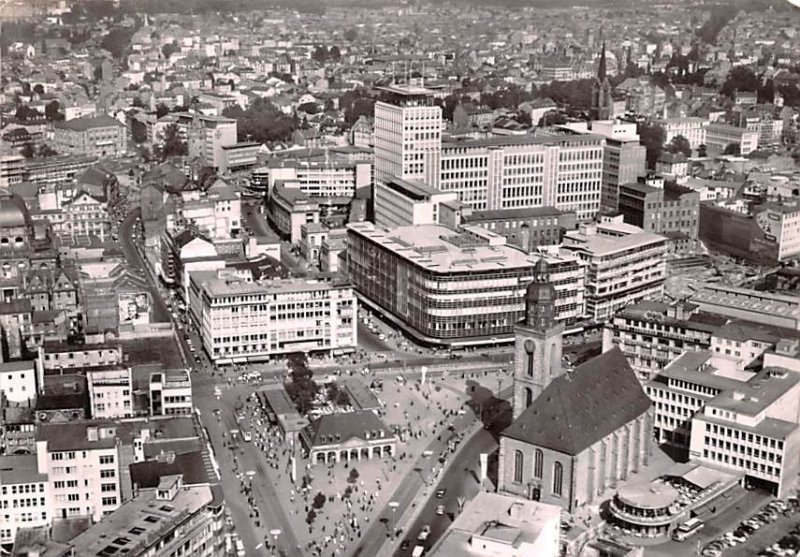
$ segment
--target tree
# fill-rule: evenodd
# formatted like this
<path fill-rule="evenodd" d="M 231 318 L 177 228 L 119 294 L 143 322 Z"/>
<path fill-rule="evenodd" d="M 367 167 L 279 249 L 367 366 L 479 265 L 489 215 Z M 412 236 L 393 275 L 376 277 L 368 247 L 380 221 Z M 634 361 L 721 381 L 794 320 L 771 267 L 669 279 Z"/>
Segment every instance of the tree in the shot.
<path fill-rule="evenodd" d="M 35 155 L 35 150 L 32 144 L 30 143 L 25 143 L 21 149 L 20 153 L 21 153 L 23 157 L 28 158 L 33 158 Z"/>
<path fill-rule="evenodd" d="M 666 147 L 666 150 L 671 153 L 682 153 L 684 156 L 689 157 L 691 156 L 692 150 L 690 143 L 685 137 L 681 135 L 676 135 L 670 142 Z"/>
<path fill-rule="evenodd" d="M 159 103 L 156 107 L 156 117 L 159 119 L 169 113 L 169 107 L 162 103 Z"/>
<path fill-rule="evenodd" d="M 315 509 L 322 509 L 326 502 L 327 498 L 322 492 L 318 492 L 315 496 L 312 504 Z"/>
<path fill-rule="evenodd" d="M 246 110 L 242 110 L 238 105 L 224 110 L 223 115 L 227 117 L 236 119 L 238 124 L 238 137 L 240 141 L 252 141 L 263 143 L 288 140 L 297 127 L 293 118 L 281 112 L 267 100 L 259 98 L 253 101 Z"/>
<path fill-rule="evenodd" d="M 38 157 L 48 157 L 57 156 L 58 152 L 47 144 L 41 144 L 38 150 Z"/>
<path fill-rule="evenodd" d="M 33 92 L 37 94 L 38 95 L 43 95 L 45 91 L 44 92 L 44 88 L 42 84 L 36 84 L 33 88 Z"/>
<path fill-rule="evenodd" d="M 147 127 L 145 123 L 135 118 L 134 118 L 131 125 L 131 132 L 133 141 L 137 144 L 143 143 L 147 141 Z"/>
<path fill-rule="evenodd" d="M 317 514 L 315 510 L 314 509 L 310 509 L 307 515 L 306 520 L 307 524 L 312 525 L 315 520 L 317 516 Z"/>
<path fill-rule="evenodd" d="M 31 109 L 28 105 L 23 104 L 18 107 L 15 113 L 15 119 L 18 121 L 24 121 L 36 119 L 41 115 L 35 109 Z"/>
<path fill-rule="evenodd" d="M 45 116 L 48 121 L 52 121 L 63 120 L 63 117 L 60 113 L 60 104 L 57 100 L 53 100 L 45 106 Z"/>
<path fill-rule="evenodd" d="M 701 157 L 706 157 L 707 155 L 707 148 L 705 144 L 702 144 L 698 146 L 698 156 Z"/>
<path fill-rule="evenodd" d="M 101 41 L 100 46 L 104 49 L 111 53 L 114 58 L 121 59 L 130 45 L 131 39 L 135 31 L 133 28 L 115 27 L 109 33 L 105 35 Z"/>
<path fill-rule="evenodd" d="M 171 43 L 167 43 L 162 46 L 161 50 L 164 57 L 168 59 L 175 53 L 180 51 L 180 48 L 173 42 Z"/>
<path fill-rule="evenodd" d="M 654 168 L 657 160 L 660 156 L 663 149 L 666 134 L 663 128 L 656 124 L 641 123 L 639 127 L 640 143 L 646 147 L 646 155 L 647 163 L 649 168 Z"/>
<path fill-rule="evenodd" d="M 566 117 L 560 112 L 556 110 L 550 110 L 542 116 L 537 124 L 538 127 L 545 127 L 553 125 L 562 125 L 567 123 Z"/>
<path fill-rule="evenodd" d="M 174 123 L 167 126 L 164 132 L 164 144 L 162 150 L 162 155 L 164 159 L 177 156 L 183 156 L 188 154 L 188 148 L 186 143 L 181 139 L 179 127 Z"/>
<path fill-rule="evenodd" d="M 731 143 L 726 146 L 723 152 L 724 155 L 741 155 L 741 150 L 740 145 L 736 143 Z"/>
<path fill-rule="evenodd" d="M 348 483 L 356 483 L 360 475 L 356 468 L 352 468 L 347 479 Z"/>
<path fill-rule="evenodd" d="M 340 49 L 335 45 L 334 45 L 329 48 L 328 54 L 328 58 L 332 60 L 339 60 L 341 57 Z"/>
<path fill-rule="evenodd" d="M 308 102 L 298 106 L 298 111 L 313 115 L 319 113 L 319 108 L 316 103 L 312 102 Z"/>
<path fill-rule="evenodd" d="M 720 91 L 724 95 L 733 98 L 736 92 L 754 92 L 758 90 L 760 82 L 753 70 L 746 66 L 735 66 L 729 73 Z"/>
<path fill-rule="evenodd" d="M 358 30 L 355 28 L 350 28 L 345 31 L 344 36 L 345 40 L 352 43 L 353 42 L 357 39 L 358 35 Z"/>

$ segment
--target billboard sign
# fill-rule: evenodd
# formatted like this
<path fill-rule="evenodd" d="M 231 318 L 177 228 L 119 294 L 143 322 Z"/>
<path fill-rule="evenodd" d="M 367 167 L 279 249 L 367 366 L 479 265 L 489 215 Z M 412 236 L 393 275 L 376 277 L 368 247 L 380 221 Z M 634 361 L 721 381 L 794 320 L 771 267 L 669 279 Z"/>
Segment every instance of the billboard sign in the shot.
<path fill-rule="evenodd" d="M 150 310 L 152 305 L 149 292 L 140 292 L 138 293 L 129 293 L 119 294 L 118 299 L 119 323 L 121 325 L 128 324 L 137 325 L 150 323 Z"/>

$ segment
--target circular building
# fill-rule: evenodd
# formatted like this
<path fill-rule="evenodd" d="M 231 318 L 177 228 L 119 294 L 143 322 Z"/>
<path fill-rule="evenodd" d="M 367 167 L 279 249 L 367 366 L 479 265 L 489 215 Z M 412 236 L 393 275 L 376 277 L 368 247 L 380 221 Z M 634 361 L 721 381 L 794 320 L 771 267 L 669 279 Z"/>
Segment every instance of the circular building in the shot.
<path fill-rule="evenodd" d="M 668 535 L 671 527 L 679 514 L 680 508 L 678 504 L 679 492 L 669 484 L 662 482 L 648 482 L 624 486 L 618 490 L 610 504 L 609 511 L 619 525 L 623 528 L 629 530 L 634 535 L 653 537 Z"/>

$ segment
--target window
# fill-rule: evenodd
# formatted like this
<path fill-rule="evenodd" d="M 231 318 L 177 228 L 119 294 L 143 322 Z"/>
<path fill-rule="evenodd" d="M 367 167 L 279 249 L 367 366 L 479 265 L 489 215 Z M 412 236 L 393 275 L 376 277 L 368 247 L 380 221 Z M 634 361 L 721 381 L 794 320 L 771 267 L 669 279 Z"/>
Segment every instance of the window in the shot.
<path fill-rule="evenodd" d="M 554 495 L 561 496 L 563 493 L 563 465 L 559 462 L 554 463 L 553 480 L 553 488 L 552 490 Z"/>
<path fill-rule="evenodd" d="M 543 468 L 544 460 L 543 453 L 540 449 L 536 449 L 534 455 L 534 464 L 533 477 L 541 479 L 543 475 Z"/>
<path fill-rule="evenodd" d="M 115 497 L 105 497 L 103 498 L 102 499 L 102 505 L 105 506 L 109 506 L 116 505 L 117 503 L 117 498 Z"/>
<path fill-rule="evenodd" d="M 534 373 L 534 367 L 535 345 L 534 341 L 531 338 L 525 341 L 524 348 L 525 348 L 526 368 L 526 372 L 529 377 L 533 377 Z"/>
<path fill-rule="evenodd" d="M 533 400 L 533 392 L 531 388 L 527 387 L 525 387 L 525 406 L 526 408 L 530 406 L 532 404 Z"/>
<path fill-rule="evenodd" d="M 514 458 L 514 483 L 522 483 L 523 473 L 524 459 L 522 451 L 516 450 Z"/>
<path fill-rule="evenodd" d="M 115 470 L 113 469 L 108 469 L 104 470 L 101 470 L 100 475 L 101 478 L 114 478 L 115 476 Z"/>
<path fill-rule="evenodd" d="M 113 464 L 114 462 L 114 456 L 112 455 L 103 455 L 105 456 L 100 456 L 99 461 L 100 465 L 109 464 Z"/>

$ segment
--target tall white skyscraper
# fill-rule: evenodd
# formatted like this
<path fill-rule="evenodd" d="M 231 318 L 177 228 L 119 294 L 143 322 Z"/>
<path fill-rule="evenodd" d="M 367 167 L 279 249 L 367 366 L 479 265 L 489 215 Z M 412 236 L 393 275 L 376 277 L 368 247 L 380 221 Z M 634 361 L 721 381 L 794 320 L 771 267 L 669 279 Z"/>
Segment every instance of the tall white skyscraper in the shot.
<path fill-rule="evenodd" d="M 440 107 L 433 104 L 433 92 L 420 86 L 402 84 L 382 88 L 383 100 L 376 102 L 374 116 L 375 170 L 376 189 L 386 184 L 390 178 L 395 177 L 407 180 L 416 180 L 433 187 L 438 187 L 440 172 L 442 116 Z"/>

